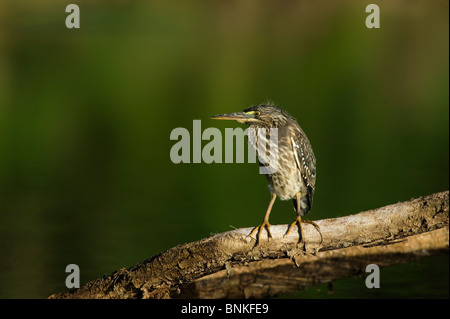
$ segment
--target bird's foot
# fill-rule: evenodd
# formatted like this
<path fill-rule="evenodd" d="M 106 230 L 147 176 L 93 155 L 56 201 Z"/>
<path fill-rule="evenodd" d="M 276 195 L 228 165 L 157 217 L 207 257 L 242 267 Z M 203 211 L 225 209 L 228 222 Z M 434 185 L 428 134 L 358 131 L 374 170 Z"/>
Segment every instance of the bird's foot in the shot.
<path fill-rule="evenodd" d="M 319 232 L 321 239 L 319 245 L 320 246 L 321 245 L 323 241 L 323 237 L 320 231 L 320 228 L 315 222 L 307 220 L 302 220 L 300 216 L 297 216 L 293 223 L 291 223 L 289 227 L 284 236 L 286 236 L 290 233 L 293 228 L 293 227 L 297 225 L 299 230 L 300 235 L 298 244 L 305 243 L 301 225 L 303 223 L 307 223 L 313 225 L 318 232 Z"/>
<path fill-rule="evenodd" d="M 270 226 L 271 226 L 267 220 L 264 220 L 263 223 L 253 229 L 251 233 L 247 236 L 250 237 L 254 234 L 257 233 L 256 240 L 256 245 L 258 245 L 260 241 L 261 234 L 263 229 L 265 228 L 267 232 L 268 236 L 268 238 L 272 238 L 272 235 L 270 231 Z"/>

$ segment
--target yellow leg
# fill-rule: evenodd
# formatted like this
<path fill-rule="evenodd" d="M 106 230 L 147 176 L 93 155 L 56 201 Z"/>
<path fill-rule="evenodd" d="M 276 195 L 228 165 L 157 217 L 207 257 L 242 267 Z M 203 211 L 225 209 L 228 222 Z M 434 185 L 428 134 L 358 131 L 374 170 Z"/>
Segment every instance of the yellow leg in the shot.
<path fill-rule="evenodd" d="M 304 238 L 302 230 L 302 226 L 300 226 L 304 223 L 307 223 L 313 225 L 319 233 L 321 237 L 321 241 L 320 244 L 322 244 L 323 240 L 323 239 L 322 235 L 320 231 L 320 227 L 315 223 L 311 221 L 306 220 L 302 220 L 300 215 L 297 215 L 297 216 L 294 222 L 290 224 L 290 225 L 285 235 L 286 236 L 291 232 L 292 228 L 296 225 L 298 226 L 299 232 L 300 234 L 299 243 L 304 242 Z"/>
<path fill-rule="evenodd" d="M 300 236 L 299 241 L 299 243 L 304 242 L 304 238 L 301 224 L 303 223 L 307 223 L 313 225 L 319 233 L 321 237 L 321 241 L 320 244 L 322 244 L 323 240 L 323 239 L 322 235 L 320 231 L 320 227 L 315 223 L 311 221 L 305 220 L 302 221 L 300 213 L 300 193 L 299 193 L 295 196 L 297 196 L 297 216 L 293 223 L 291 223 L 285 235 L 286 236 L 291 232 L 292 228 L 296 225 L 298 226 Z"/>
<path fill-rule="evenodd" d="M 262 224 L 261 224 L 257 227 L 255 227 L 249 235 L 251 237 L 256 231 L 257 233 L 257 239 L 256 244 L 258 244 L 260 240 L 262 230 L 265 228 L 268 234 L 268 238 L 272 238 L 272 236 L 270 230 L 269 218 L 271 210 L 276 199 L 276 194 L 272 194 L 271 200 L 270 202 L 267 210 Z"/>

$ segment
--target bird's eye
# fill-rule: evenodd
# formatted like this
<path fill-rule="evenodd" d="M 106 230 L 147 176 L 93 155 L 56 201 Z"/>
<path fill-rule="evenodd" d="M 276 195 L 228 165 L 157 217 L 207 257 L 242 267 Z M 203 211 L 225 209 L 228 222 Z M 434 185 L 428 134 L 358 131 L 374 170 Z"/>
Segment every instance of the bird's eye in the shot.
<path fill-rule="evenodd" d="M 245 113 L 247 114 L 251 114 L 255 116 L 259 116 L 260 112 L 256 111 L 249 111 Z"/>

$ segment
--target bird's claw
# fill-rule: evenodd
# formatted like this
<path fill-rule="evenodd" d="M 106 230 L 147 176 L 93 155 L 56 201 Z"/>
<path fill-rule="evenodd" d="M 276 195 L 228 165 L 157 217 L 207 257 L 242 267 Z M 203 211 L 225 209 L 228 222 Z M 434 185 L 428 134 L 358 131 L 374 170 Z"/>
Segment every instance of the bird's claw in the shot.
<path fill-rule="evenodd" d="M 254 234 L 257 233 L 256 240 L 256 245 L 258 245 L 260 241 L 261 234 L 263 229 L 265 228 L 267 232 L 268 236 L 268 238 L 272 238 L 272 235 L 270 231 L 270 226 L 271 226 L 268 221 L 263 221 L 263 223 L 253 229 L 251 233 L 247 236 L 250 237 Z"/>
<path fill-rule="evenodd" d="M 323 237 L 320 231 L 320 228 L 315 222 L 307 220 L 301 220 L 301 218 L 302 217 L 298 216 L 293 223 L 291 223 L 289 227 L 284 236 L 284 237 L 288 235 L 291 231 L 294 226 L 297 225 L 298 225 L 299 230 L 300 234 L 299 243 L 304 243 L 304 238 L 301 225 L 303 223 L 307 223 L 313 225 L 319 233 L 321 238 L 319 245 L 321 245 L 323 242 Z"/>

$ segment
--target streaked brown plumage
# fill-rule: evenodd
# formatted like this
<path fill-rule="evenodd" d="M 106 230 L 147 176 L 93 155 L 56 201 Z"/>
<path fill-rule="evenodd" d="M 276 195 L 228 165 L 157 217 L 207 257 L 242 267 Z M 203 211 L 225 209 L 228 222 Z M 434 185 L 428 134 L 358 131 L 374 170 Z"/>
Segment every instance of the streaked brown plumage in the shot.
<path fill-rule="evenodd" d="M 250 126 L 248 137 L 249 143 L 257 153 L 258 158 L 261 168 L 266 170 L 265 175 L 269 182 L 269 189 L 272 195 L 271 200 L 262 224 L 257 227 L 251 232 L 250 236 L 257 232 L 257 244 L 259 241 L 263 227 L 267 230 L 269 238 L 271 238 L 269 219 L 270 211 L 277 196 L 282 200 L 292 199 L 297 216 L 286 232 L 287 235 L 294 226 L 298 225 L 300 236 L 300 241 L 303 241 L 301 224 L 307 222 L 319 229 L 317 225 L 310 221 L 302 221 L 300 217 L 307 214 L 311 209 L 315 187 L 316 175 L 316 160 L 310 142 L 294 117 L 280 108 L 273 105 L 261 105 L 250 107 L 242 112 L 216 115 L 211 118 L 220 119 L 235 120 Z M 273 146 L 269 143 L 270 139 L 270 134 L 278 136 L 277 144 Z M 262 148 L 261 144 L 266 146 L 266 149 Z"/>

